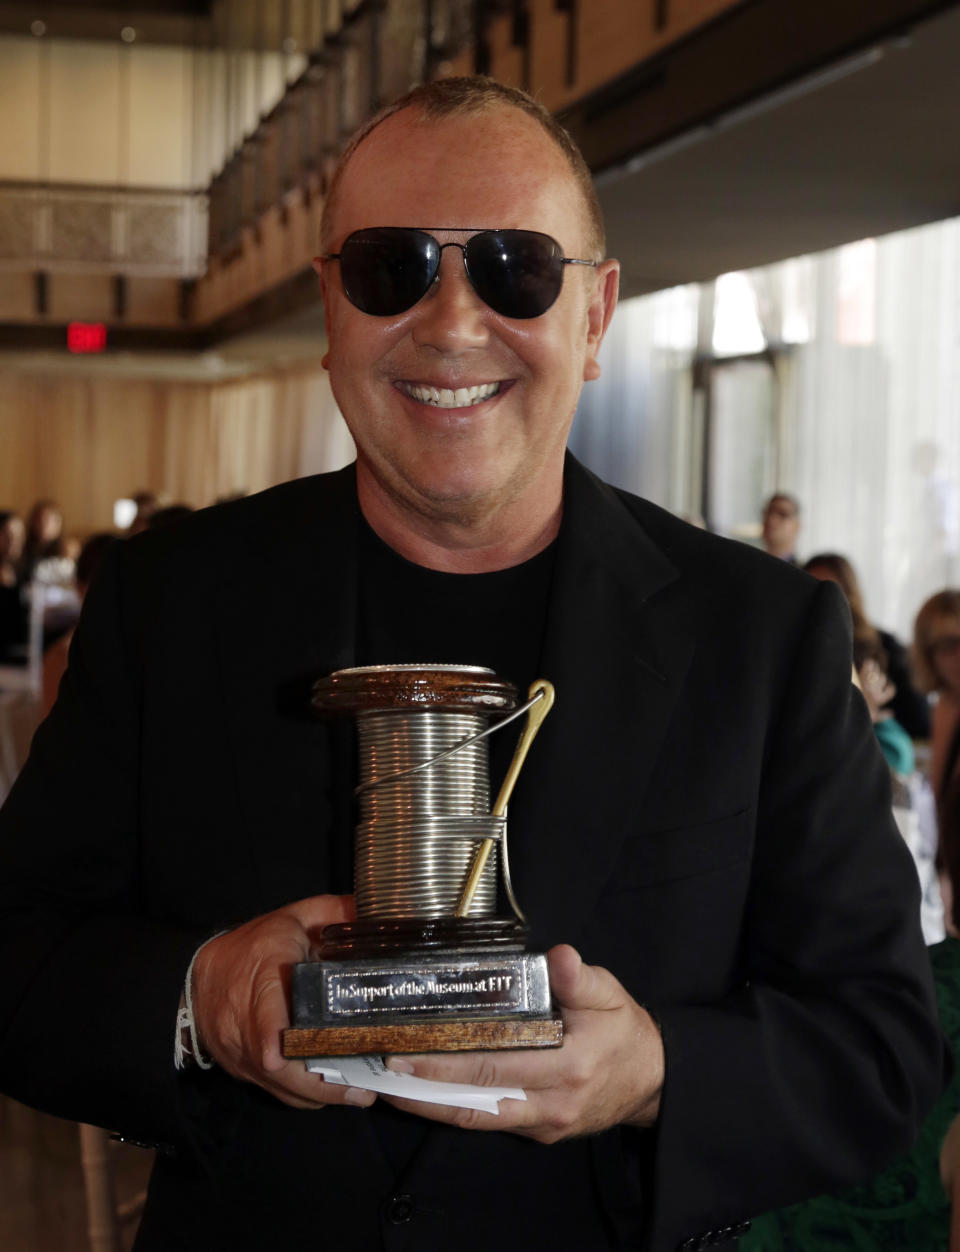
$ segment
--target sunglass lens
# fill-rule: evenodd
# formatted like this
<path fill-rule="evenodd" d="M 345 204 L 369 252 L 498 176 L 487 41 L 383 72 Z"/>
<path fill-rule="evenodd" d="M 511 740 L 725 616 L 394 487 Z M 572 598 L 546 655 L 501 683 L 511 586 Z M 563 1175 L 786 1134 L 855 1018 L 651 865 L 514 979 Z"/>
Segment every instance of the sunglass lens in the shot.
<path fill-rule="evenodd" d="M 358 309 L 373 316 L 391 316 L 409 309 L 423 297 L 436 274 L 439 265 L 440 249 L 435 239 L 420 230 L 399 228 L 371 228 L 354 232 L 345 240 L 340 253 L 341 278 L 346 295 Z"/>
<path fill-rule="evenodd" d="M 560 292 L 563 280 L 563 254 L 559 244 L 549 236 L 536 232 L 517 230 L 481 231 L 466 243 L 465 260 L 470 280 L 477 293 L 495 312 L 510 318 L 527 319 L 540 316 L 553 304 Z"/>

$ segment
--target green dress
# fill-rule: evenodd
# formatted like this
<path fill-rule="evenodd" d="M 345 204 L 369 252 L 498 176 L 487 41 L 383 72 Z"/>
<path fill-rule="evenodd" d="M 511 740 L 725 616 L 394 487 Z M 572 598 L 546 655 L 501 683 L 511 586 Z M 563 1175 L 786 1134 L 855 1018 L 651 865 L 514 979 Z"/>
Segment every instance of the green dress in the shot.
<path fill-rule="evenodd" d="M 960 1109 L 960 1066 L 923 1126 L 916 1147 L 866 1183 L 768 1213 L 754 1220 L 750 1231 L 737 1242 L 740 1252 L 896 1252 L 948 1252 L 950 1209 L 939 1175 L 939 1153 L 947 1129 Z M 960 1054 L 960 941 L 949 938 L 929 948 L 942 1027 L 955 1054 Z"/>

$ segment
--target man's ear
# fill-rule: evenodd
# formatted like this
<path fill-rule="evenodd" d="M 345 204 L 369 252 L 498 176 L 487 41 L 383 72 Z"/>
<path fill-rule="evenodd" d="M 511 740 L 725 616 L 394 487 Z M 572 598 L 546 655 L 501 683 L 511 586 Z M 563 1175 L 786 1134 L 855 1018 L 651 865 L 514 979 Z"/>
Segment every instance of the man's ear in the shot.
<path fill-rule="evenodd" d="M 613 314 L 618 299 L 620 266 L 618 260 L 608 259 L 601 263 L 597 271 L 595 286 L 588 308 L 588 332 L 583 374 L 583 381 L 591 381 L 600 377 L 601 367 L 596 357 Z"/>
<path fill-rule="evenodd" d="M 321 365 L 325 370 L 329 370 L 330 319 L 327 286 L 324 262 L 321 257 L 317 256 L 312 259 L 312 265 L 320 280 L 321 293 L 324 309 L 324 321 L 326 338 L 328 349 L 321 358 Z"/>

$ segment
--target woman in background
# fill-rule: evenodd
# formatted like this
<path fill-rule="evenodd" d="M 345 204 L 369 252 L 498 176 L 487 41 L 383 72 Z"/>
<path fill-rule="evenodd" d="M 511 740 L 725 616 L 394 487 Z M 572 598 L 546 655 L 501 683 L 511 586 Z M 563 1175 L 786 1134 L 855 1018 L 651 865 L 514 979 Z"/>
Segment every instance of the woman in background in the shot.
<path fill-rule="evenodd" d="M 940 842 L 939 847 L 940 862 L 949 880 L 944 886 L 953 896 L 952 906 L 947 910 L 956 930 L 960 934 L 960 590 L 947 589 L 938 593 L 926 601 L 917 615 L 914 633 L 914 667 L 919 683 L 925 690 L 939 694 L 932 718 L 930 773 L 938 808 Z"/>
<path fill-rule="evenodd" d="M 848 602 L 853 622 L 855 652 L 858 648 L 879 659 L 893 690 L 882 708 L 891 714 L 912 739 L 927 740 L 931 733 L 930 711 L 926 696 L 914 686 L 906 647 L 893 635 L 872 625 L 865 612 L 859 581 L 851 563 L 842 555 L 828 552 L 814 555 L 804 564 L 804 569 L 820 580 L 832 581 L 839 586 Z"/>
<path fill-rule="evenodd" d="M 64 553 L 63 526 L 63 515 L 54 500 L 44 499 L 35 502 L 27 516 L 25 542 L 20 564 L 20 580 L 25 583 L 30 582 L 39 563 L 45 560 L 62 557 Z"/>

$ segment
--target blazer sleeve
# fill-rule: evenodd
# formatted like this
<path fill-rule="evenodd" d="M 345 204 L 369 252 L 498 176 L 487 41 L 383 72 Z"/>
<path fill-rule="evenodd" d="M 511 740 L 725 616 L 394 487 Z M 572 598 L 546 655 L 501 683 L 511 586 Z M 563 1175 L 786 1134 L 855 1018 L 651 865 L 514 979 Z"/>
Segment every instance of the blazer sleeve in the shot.
<path fill-rule="evenodd" d="M 163 1148 L 190 1138 L 180 1099 L 184 1087 L 173 1066 L 173 1043 L 179 994 L 192 953 L 209 932 L 152 916 L 145 904 L 139 843 L 138 770 L 140 665 L 125 628 L 124 543 L 115 544 L 90 591 L 71 647 L 69 667 L 52 713 L 37 732 L 29 758 L 0 813 L 0 964 L 4 971 L 4 994 L 0 1001 L 0 1089 L 24 1103 L 61 1116 L 102 1125 L 142 1143 Z"/>
<path fill-rule="evenodd" d="M 665 1249 L 794 1200 L 865 1178 L 911 1147 L 941 1088 L 946 1052 L 937 1024 L 930 967 L 919 928 L 919 891 L 907 851 L 892 821 L 887 770 L 876 746 L 861 695 L 850 683 L 850 630 L 831 590 L 821 586 L 815 596 L 783 691 L 776 694 L 760 791 L 751 886 L 742 932 L 742 980 L 721 1002 L 652 1005 L 663 1032 L 667 1071 L 654 1153 L 652 1247 Z"/>

